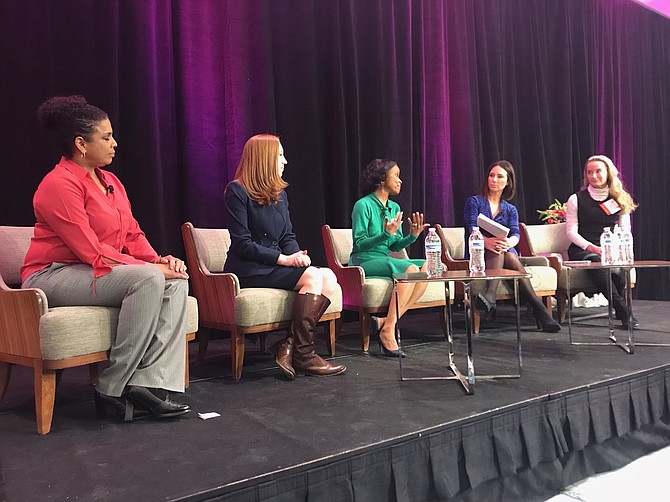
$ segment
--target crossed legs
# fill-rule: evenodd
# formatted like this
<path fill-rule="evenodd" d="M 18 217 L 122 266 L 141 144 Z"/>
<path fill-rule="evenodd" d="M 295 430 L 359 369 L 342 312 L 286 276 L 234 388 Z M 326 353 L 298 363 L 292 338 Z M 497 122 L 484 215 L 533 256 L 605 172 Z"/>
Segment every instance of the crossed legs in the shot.
<path fill-rule="evenodd" d="M 396 289 L 391 298 L 387 316 L 378 320 L 380 331 L 380 339 L 385 348 L 389 350 L 394 350 L 399 349 L 395 337 L 395 327 L 398 319 L 402 317 L 411 305 L 415 303 L 424 293 L 428 284 L 425 281 L 420 283 L 411 283 L 397 284 Z M 424 264 L 420 269 L 415 265 L 410 265 L 405 271 L 405 273 L 426 272 L 426 265 Z M 397 297 L 398 311 L 396 308 L 396 293 Z"/>

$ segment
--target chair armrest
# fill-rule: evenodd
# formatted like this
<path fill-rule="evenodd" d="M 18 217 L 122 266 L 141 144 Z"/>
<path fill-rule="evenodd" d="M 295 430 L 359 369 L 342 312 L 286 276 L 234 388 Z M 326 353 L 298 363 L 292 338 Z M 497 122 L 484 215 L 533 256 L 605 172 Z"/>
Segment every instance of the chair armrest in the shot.
<path fill-rule="evenodd" d="M 338 264 L 334 264 L 331 268 L 335 274 L 342 291 L 343 303 L 349 305 L 362 305 L 362 298 L 363 286 L 365 282 L 365 273 L 362 267 L 358 266 L 342 266 Z"/>
<path fill-rule="evenodd" d="M 527 256 L 525 257 L 520 257 L 521 263 L 525 266 L 551 266 L 548 258 L 544 256 Z"/>
<path fill-rule="evenodd" d="M 445 260 L 445 255 L 443 252 L 442 257 L 442 261 L 446 266 L 448 270 L 469 270 L 469 260 L 461 259 L 463 260 L 456 260 L 448 258 L 448 256 Z"/>
<path fill-rule="evenodd" d="M 39 329 L 41 316 L 47 312 L 48 308 L 46 297 L 42 291 L 36 288 L 22 289 L 12 289 L 7 287 L 0 278 L 0 354 L 7 354 L 22 357 L 37 358 L 41 357 L 41 347 Z"/>
<path fill-rule="evenodd" d="M 191 275 L 195 295 L 198 301 L 199 316 L 203 321 L 217 323 L 232 324 L 236 324 L 235 301 L 235 297 L 239 294 L 240 290 L 239 280 L 235 274 L 229 273 L 212 273 L 203 267 L 195 274 Z"/>

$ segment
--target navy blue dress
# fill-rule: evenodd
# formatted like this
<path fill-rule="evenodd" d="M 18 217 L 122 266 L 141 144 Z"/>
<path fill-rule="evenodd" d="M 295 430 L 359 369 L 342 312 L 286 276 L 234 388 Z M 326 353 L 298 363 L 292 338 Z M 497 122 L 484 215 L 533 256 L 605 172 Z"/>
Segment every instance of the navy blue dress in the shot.
<path fill-rule="evenodd" d="M 239 279 L 241 287 L 263 287 L 293 290 L 307 267 L 290 267 L 278 265 L 277 260 L 280 254 L 289 255 L 300 251 L 290 220 L 288 199 L 284 190 L 280 191 L 278 203 L 262 205 L 251 199 L 246 189 L 240 182 L 231 181 L 226 188 L 224 198 L 229 214 L 229 230 L 231 238 L 231 244 L 223 272 L 235 273 Z"/>

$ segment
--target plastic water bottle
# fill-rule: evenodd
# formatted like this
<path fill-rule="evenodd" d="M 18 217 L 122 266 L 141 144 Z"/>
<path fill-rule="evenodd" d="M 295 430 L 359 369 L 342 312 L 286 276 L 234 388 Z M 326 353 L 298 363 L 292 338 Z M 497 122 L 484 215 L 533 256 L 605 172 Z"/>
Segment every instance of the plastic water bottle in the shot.
<path fill-rule="evenodd" d="M 478 227 L 473 227 L 468 242 L 470 259 L 469 257 L 469 268 L 471 274 L 482 274 L 485 270 L 485 261 L 484 256 L 485 250 L 483 237 Z"/>
<path fill-rule="evenodd" d="M 430 228 L 425 239 L 425 248 L 426 266 L 427 276 L 438 276 L 442 274 L 442 270 L 443 268 L 441 260 L 441 241 L 434 228 Z"/>
<path fill-rule="evenodd" d="M 625 255 L 626 251 L 625 248 L 625 244 L 622 240 L 622 232 L 620 227 L 616 223 L 613 230 L 613 256 L 614 264 L 620 265 L 625 263 Z"/>
<path fill-rule="evenodd" d="M 601 257 L 601 261 L 603 265 L 614 265 L 614 238 L 612 233 L 609 227 L 604 227 L 602 233 L 600 237 L 600 245 L 602 254 Z"/>
<path fill-rule="evenodd" d="M 630 264 L 634 262 L 633 236 L 630 230 L 625 230 L 621 229 L 620 244 L 623 258 L 622 264 Z"/>

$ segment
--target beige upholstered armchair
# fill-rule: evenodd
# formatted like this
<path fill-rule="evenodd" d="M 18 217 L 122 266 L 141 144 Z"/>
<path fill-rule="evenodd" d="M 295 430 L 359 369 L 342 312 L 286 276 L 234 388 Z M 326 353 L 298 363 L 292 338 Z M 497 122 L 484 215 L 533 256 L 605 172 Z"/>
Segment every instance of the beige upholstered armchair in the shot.
<path fill-rule="evenodd" d="M 530 281 L 536 294 L 544 298 L 547 308 L 552 311 L 551 298 L 556 293 L 557 285 L 557 272 L 551 267 L 548 258 L 537 256 L 525 256 L 517 245 L 521 256 L 521 260 L 525 268 L 531 275 Z M 436 224 L 436 230 L 442 242 L 442 260 L 450 270 L 469 270 L 469 264 L 465 258 L 465 227 L 442 227 Z M 497 300 L 514 299 L 513 287 L 506 281 L 500 281 L 497 292 Z M 471 309 L 474 333 L 478 333 L 480 328 L 480 315 L 476 308 Z M 455 292 L 456 298 L 463 299 L 464 293 L 462 284 L 457 284 Z"/>
<path fill-rule="evenodd" d="M 231 332 L 231 354 L 233 378 L 237 380 L 241 379 L 245 347 L 245 335 L 261 333 L 261 350 L 265 350 L 265 338 L 268 331 L 289 329 L 292 320 L 293 306 L 297 292 L 270 288 L 241 288 L 237 276 L 223 271 L 231 241 L 228 229 L 216 229 L 196 228 L 188 221 L 182 225 L 182 234 L 186 251 L 186 258 L 194 292 L 199 303 L 201 327 Z M 335 339 L 342 308 L 341 290 L 339 288 L 331 300 L 331 304 L 319 321 L 326 325 L 330 356 L 335 355 Z M 199 347 L 198 362 L 203 361 L 210 335 L 202 330 L 199 334 Z"/>
<path fill-rule="evenodd" d="M 391 280 L 380 278 L 366 278 L 363 269 L 357 266 L 349 266 L 348 264 L 353 245 L 352 229 L 334 229 L 327 225 L 322 225 L 322 234 L 328 266 L 336 275 L 342 289 L 343 305 L 344 310 L 353 310 L 359 313 L 360 334 L 363 351 L 367 352 L 369 348 L 370 336 L 370 318 L 371 314 L 386 312 L 390 302 L 393 285 Z M 444 283 L 430 283 L 422 297 L 410 309 L 417 309 L 439 307 L 440 319 L 443 327 L 446 322 L 446 309 Z M 391 253 L 401 258 L 407 258 L 407 254 L 404 250 L 399 253 Z"/>
<path fill-rule="evenodd" d="M 12 364 L 27 366 L 34 368 L 34 388 L 38 434 L 46 434 L 51 430 L 56 388 L 56 371 L 88 364 L 92 383 L 97 380 L 98 370 L 97 363 L 108 359 L 108 353 L 116 328 L 119 308 L 80 306 L 50 308 L 44 292 L 39 289 L 19 289 L 21 281 L 19 273 L 33 233 L 33 227 L 0 226 L 0 331 L 0 401 L 8 388 Z M 198 324 L 197 301 L 189 296 L 187 310 L 188 320 L 184 343 L 194 339 Z M 188 351 L 186 351 L 186 366 L 185 383 L 188 387 Z"/>
<path fill-rule="evenodd" d="M 567 290 L 566 268 L 562 262 L 569 259 L 567 251 L 571 243 L 567 236 L 566 223 L 529 225 L 520 224 L 521 238 L 518 246 L 527 256 L 540 256 L 547 257 L 551 265 L 557 271 L 558 281 L 556 294 L 558 318 L 559 322 L 564 323 L 568 299 Z M 570 275 L 570 296 L 574 296 L 580 292 L 589 293 L 594 293 L 598 291 L 590 279 L 587 270 L 571 270 Z M 635 279 L 635 269 L 631 269 L 631 287 L 634 287 Z"/>

